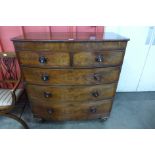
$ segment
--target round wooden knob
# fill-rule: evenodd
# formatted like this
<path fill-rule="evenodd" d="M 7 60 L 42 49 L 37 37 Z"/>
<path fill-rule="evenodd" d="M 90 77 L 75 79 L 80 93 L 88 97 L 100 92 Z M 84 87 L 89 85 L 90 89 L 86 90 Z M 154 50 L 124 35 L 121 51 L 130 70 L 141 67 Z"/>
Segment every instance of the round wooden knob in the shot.
<path fill-rule="evenodd" d="M 100 55 L 96 56 L 95 60 L 97 61 L 95 62 L 103 62 L 104 58 L 103 55 Z"/>
<path fill-rule="evenodd" d="M 48 114 L 51 114 L 49 115 L 53 114 L 54 110 L 53 112 L 53 109 L 47 109 Z"/>
<path fill-rule="evenodd" d="M 47 62 L 47 58 L 43 57 L 45 56 L 40 56 L 39 58 L 39 62 L 43 64 Z"/>
<path fill-rule="evenodd" d="M 44 97 L 47 98 L 51 97 L 52 95 L 52 93 L 48 92 L 44 92 Z"/>
<path fill-rule="evenodd" d="M 94 80 L 99 81 L 101 80 L 101 74 L 99 74 L 95 73 L 93 77 L 94 77 Z"/>
<path fill-rule="evenodd" d="M 98 97 L 99 95 L 98 91 L 96 91 L 91 94 L 95 97 Z"/>
<path fill-rule="evenodd" d="M 96 113 L 97 110 L 96 107 L 90 107 L 90 112 L 92 113 Z"/>
<path fill-rule="evenodd" d="M 43 74 L 41 77 L 42 80 L 45 81 L 49 80 L 49 78 L 48 74 Z"/>

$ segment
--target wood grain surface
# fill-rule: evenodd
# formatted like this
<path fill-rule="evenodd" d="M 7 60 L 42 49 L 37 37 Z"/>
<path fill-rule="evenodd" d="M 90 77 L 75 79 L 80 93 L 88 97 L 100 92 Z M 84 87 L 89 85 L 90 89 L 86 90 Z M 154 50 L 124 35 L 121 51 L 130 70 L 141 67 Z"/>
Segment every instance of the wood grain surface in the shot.
<path fill-rule="evenodd" d="M 35 68 L 24 67 L 22 68 L 25 79 L 28 83 L 36 84 L 55 85 L 88 85 L 101 84 L 108 83 L 117 82 L 119 77 L 120 67 L 114 67 L 102 68 L 84 69 L 49 69 L 39 68 L 37 69 Z"/>
<path fill-rule="evenodd" d="M 31 100 L 31 106 L 34 117 L 42 118 L 48 120 L 58 121 L 73 120 L 81 120 L 94 119 L 108 117 L 112 107 L 112 100 L 104 100 L 92 102 L 91 100 L 91 102 L 85 101 L 87 102 L 77 102 L 79 103 L 70 102 L 63 104 L 65 103 L 60 103 L 58 102 L 46 104 L 47 103 L 35 100 Z"/>

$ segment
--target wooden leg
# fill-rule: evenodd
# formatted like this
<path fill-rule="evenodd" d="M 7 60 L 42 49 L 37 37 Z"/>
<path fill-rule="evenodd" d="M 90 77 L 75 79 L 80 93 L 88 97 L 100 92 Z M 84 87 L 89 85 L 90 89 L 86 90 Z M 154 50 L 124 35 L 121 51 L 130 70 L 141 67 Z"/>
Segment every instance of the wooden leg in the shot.
<path fill-rule="evenodd" d="M 17 116 L 11 113 L 7 113 L 5 114 L 0 114 L 3 116 L 14 119 L 15 120 L 21 124 L 24 128 L 25 129 L 29 129 L 28 125 L 20 118 Z"/>
<path fill-rule="evenodd" d="M 103 121 L 105 121 L 109 118 L 108 117 L 105 117 L 101 118 Z"/>
<path fill-rule="evenodd" d="M 109 117 L 108 116 L 105 116 L 98 118 L 102 121 L 106 121 Z"/>

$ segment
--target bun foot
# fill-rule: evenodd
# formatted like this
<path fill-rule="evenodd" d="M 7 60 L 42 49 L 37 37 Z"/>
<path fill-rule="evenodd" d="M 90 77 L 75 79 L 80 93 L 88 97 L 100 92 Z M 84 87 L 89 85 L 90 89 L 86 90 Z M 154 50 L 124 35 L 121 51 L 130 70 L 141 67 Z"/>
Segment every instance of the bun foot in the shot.
<path fill-rule="evenodd" d="M 102 117 L 98 118 L 102 121 L 106 121 L 109 117 L 107 116 Z"/>

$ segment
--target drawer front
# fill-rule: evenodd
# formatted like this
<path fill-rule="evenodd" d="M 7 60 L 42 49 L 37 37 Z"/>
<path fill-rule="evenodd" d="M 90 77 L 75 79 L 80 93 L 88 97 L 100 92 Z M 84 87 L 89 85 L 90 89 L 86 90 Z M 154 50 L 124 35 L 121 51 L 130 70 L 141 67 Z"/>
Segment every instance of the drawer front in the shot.
<path fill-rule="evenodd" d="M 76 52 L 74 55 L 74 66 L 77 67 L 97 67 L 112 66 L 121 65 L 123 61 L 124 53 L 123 51 L 104 51 L 102 52 Z"/>
<path fill-rule="evenodd" d="M 100 100 L 110 98 L 112 98 L 115 94 L 116 86 L 118 85 L 115 83 L 111 83 L 113 84 L 96 85 L 92 86 L 48 86 L 32 85 L 28 84 L 27 86 L 27 90 L 30 99 L 33 98 L 38 98 L 44 102 L 63 101 L 65 102 L 70 101 L 83 101 Z"/>
<path fill-rule="evenodd" d="M 53 69 L 33 68 L 23 67 L 22 70 L 26 81 L 33 84 L 45 84 L 50 85 L 48 84 L 59 85 L 88 85 L 97 84 L 110 83 L 118 81 L 120 71 L 120 67 L 99 68 L 89 69 Z"/>
<path fill-rule="evenodd" d="M 22 51 L 21 52 L 17 52 L 20 62 L 21 65 L 27 66 L 44 67 L 52 67 L 69 66 L 70 64 L 70 58 L 69 53 L 65 52 L 58 52 L 60 53 L 48 51 L 40 52 L 23 51 Z"/>
<path fill-rule="evenodd" d="M 26 51 L 24 50 L 33 51 L 47 51 L 45 50 L 50 51 L 48 50 L 55 52 L 53 51 L 58 52 L 69 52 L 70 50 L 70 43 L 58 43 L 42 42 L 35 42 L 31 41 L 33 42 L 14 42 L 15 47 L 16 51 Z"/>
<path fill-rule="evenodd" d="M 45 50 L 60 51 L 65 51 L 67 52 L 71 50 L 79 52 L 82 50 L 90 51 L 91 50 L 96 50 L 113 49 L 125 49 L 127 44 L 127 41 L 114 41 L 96 42 L 82 42 L 70 43 L 68 42 L 64 43 L 44 42 L 35 42 L 31 41 L 33 42 L 14 42 L 15 48 L 18 51 L 24 50 L 39 51 Z"/>
<path fill-rule="evenodd" d="M 107 41 L 105 42 L 89 42 L 73 43 L 72 46 L 72 50 L 76 52 L 85 51 L 91 51 L 98 50 L 102 50 L 113 49 L 111 50 L 116 49 L 121 49 L 125 50 L 127 43 L 126 41 Z"/>
<path fill-rule="evenodd" d="M 48 102 L 48 103 L 41 102 L 38 100 L 32 100 L 31 103 L 32 113 L 33 111 L 34 116 L 40 117 L 49 120 L 61 121 L 68 120 L 75 120 L 88 119 L 92 119 L 101 118 L 108 115 L 110 113 L 112 105 L 112 100 L 104 100 L 92 102 L 78 102 L 62 103 L 57 103 L 57 102 L 54 104 Z"/>

